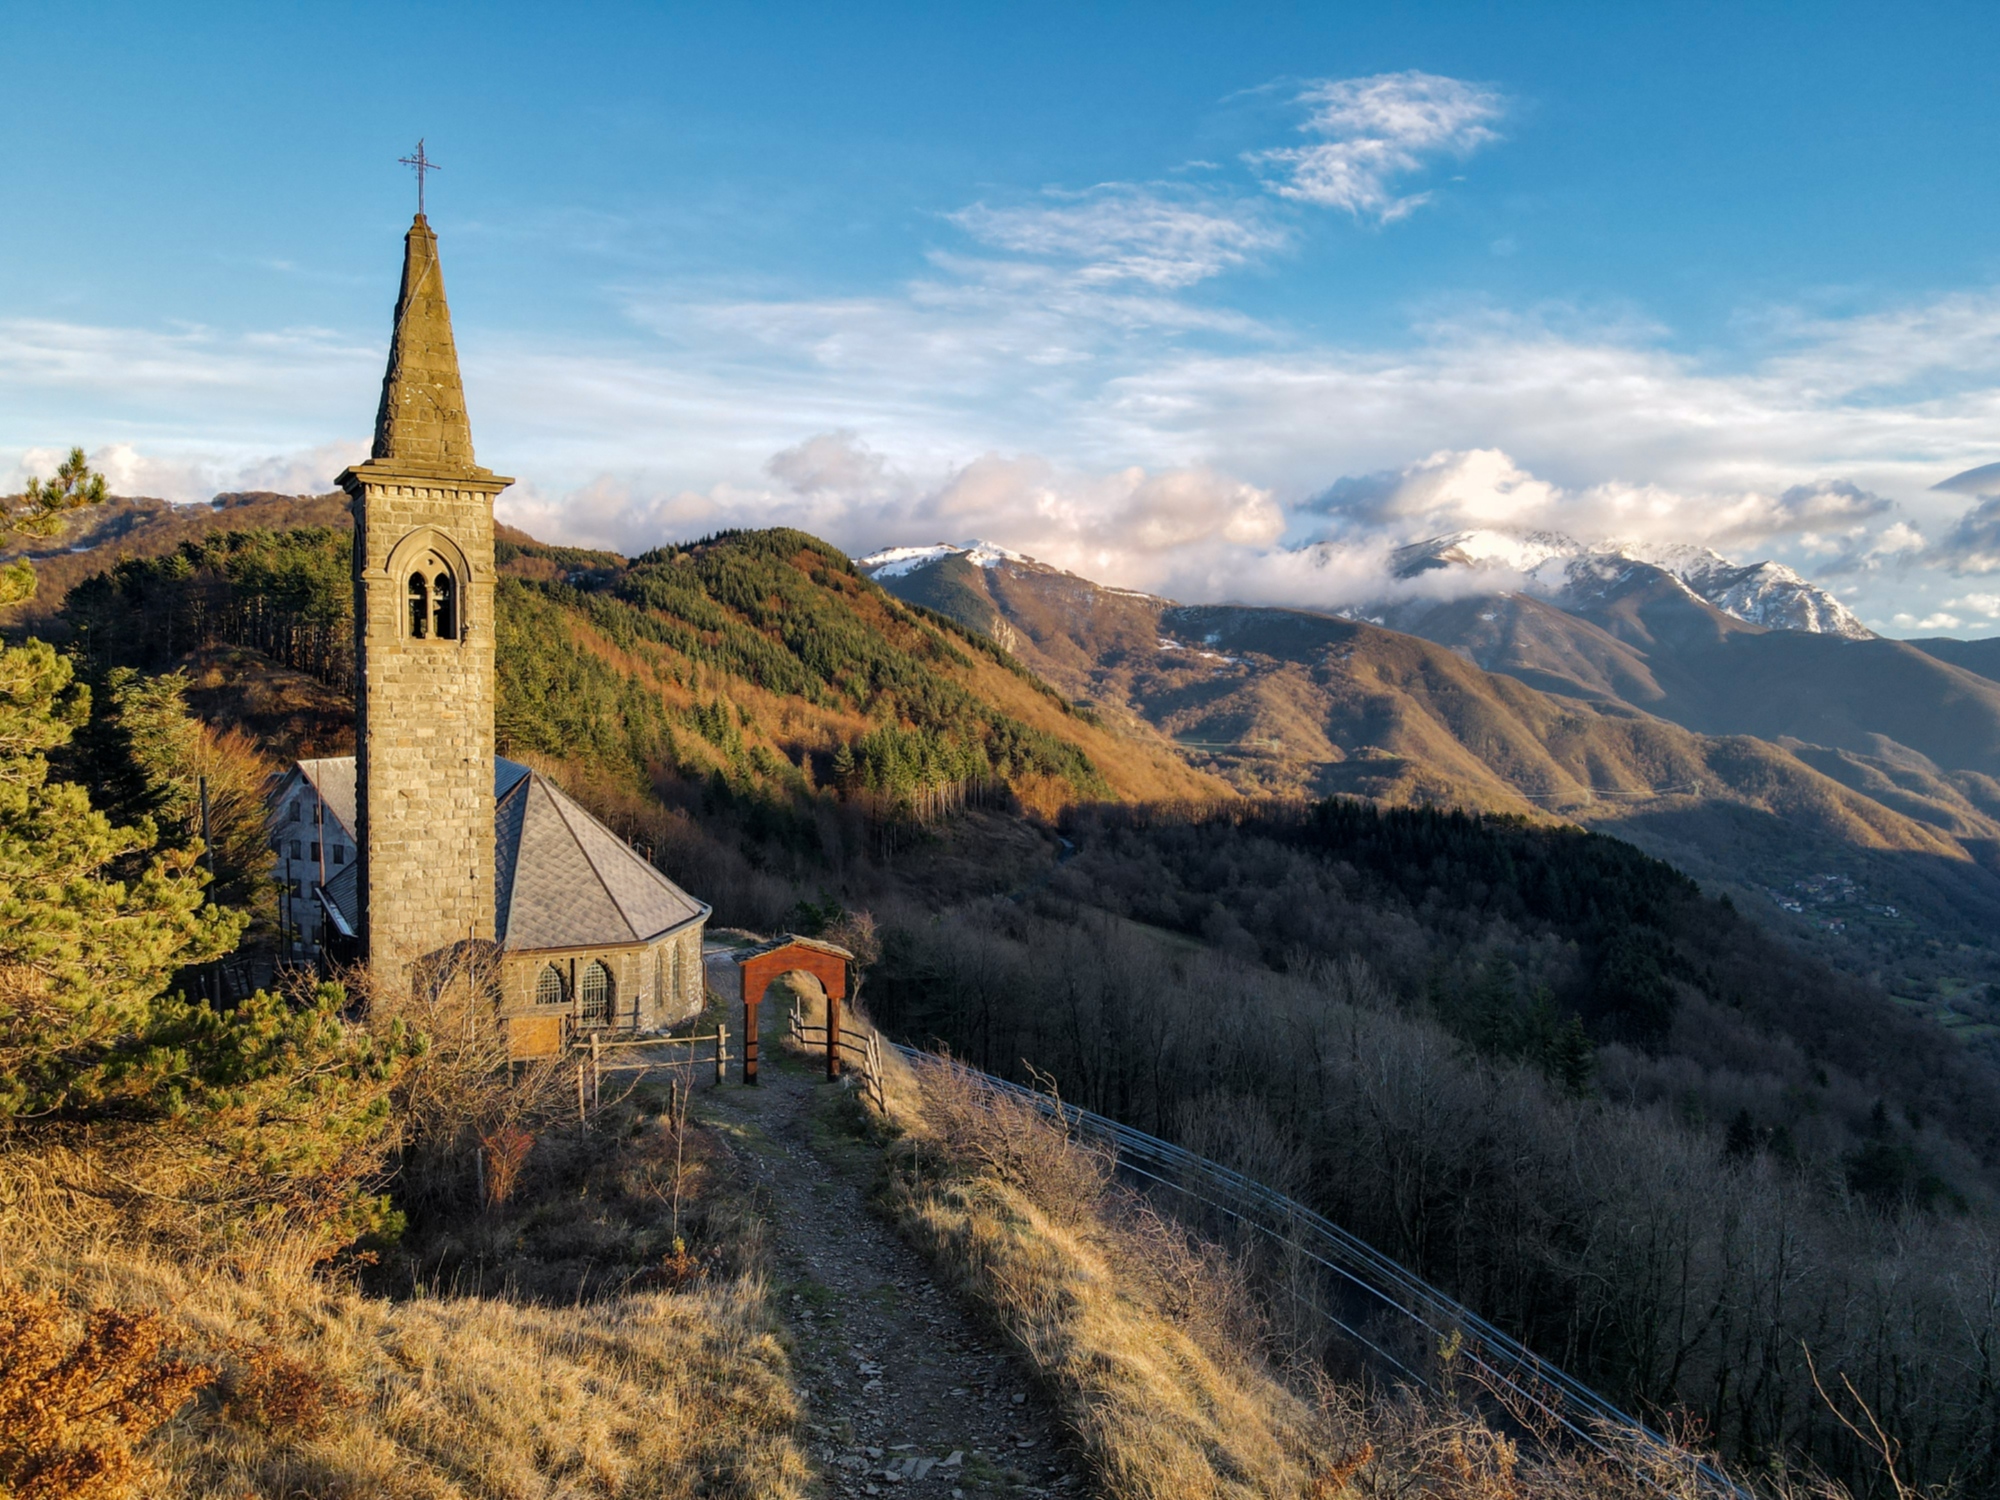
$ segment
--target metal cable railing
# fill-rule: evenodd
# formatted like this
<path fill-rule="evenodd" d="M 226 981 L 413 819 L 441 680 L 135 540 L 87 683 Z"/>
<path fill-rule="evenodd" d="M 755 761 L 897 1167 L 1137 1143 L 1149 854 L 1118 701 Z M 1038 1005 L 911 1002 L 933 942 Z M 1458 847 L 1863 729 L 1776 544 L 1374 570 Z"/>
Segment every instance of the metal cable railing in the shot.
<path fill-rule="evenodd" d="M 1537 1425 L 1565 1435 L 1609 1460 L 1630 1460 L 1607 1437 L 1612 1432 L 1626 1433 L 1718 1496 L 1750 1500 L 1749 1494 L 1709 1464 L 1693 1459 L 1632 1415 L 1324 1216 L 1236 1171 L 1136 1129 L 996 1076 L 965 1068 L 986 1085 L 1052 1115 L 1059 1111 L 1075 1132 L 1112 1149 L 1120 1173 L 1199 1204 L 1318 1267 L 1355 1304 L 1404 1323 L 1430 1352 L 1453 1346 L 1455 1361 L 1463 1361 L 1512 1414 L 1539 1413 Z M 1399 1379 L 1438 1394 L 1438 1381 L 1355 1326 L 1366 1318 L 1344 1319 L 1321 1302 L 1293 1297 Z M 943 1058 L 898 1044 L 896 1051 L 917 1066 L 944 1066 Z"/>

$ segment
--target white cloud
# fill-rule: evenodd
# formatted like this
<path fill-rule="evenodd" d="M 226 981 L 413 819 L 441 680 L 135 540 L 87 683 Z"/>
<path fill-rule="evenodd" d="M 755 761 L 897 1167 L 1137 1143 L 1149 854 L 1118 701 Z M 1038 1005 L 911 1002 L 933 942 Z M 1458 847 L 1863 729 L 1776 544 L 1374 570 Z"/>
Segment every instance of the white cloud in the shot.
<path fill-rule="evenodd" d="M 1041 203 L 997 208 L 978 202 L 947 217 L 980 242 L 1015 253 L 1077 262 L 1076 278 L 1085 284 L 1134 281 L 1160 289 L 1181 289 L 1283 246 L 1289 237 L 1255 203 L 1242 203 L 1218 194 L 1113 182 L 1082 193 L 1046 192 Z"/>
<path fill-rule="evenodd" d="M 1980 501 L 1962 514 L 1936 549 L 1934 560 L 1954 573 L 1982 575 L 2000 571 L 2000 496 Z"/>
<path fill-rule="evenodd" d="M 1960 597 L 1944 600 L 1945 609 L 1956 609 L 1989 619 L 2000 618 L 2000 594 L 1986 593 L 1971 593 Z"/>
<path fill-rule="evenodd" d="M 1507 103 L 1496 90 L 1414 70 L 1364 78 L 1320 81 L 1303 88 L 1296 98 L 1309 112 L 1301 131 L 1325 138 L 1313 144 L 1249 153 L 1247 160 L 1266 173 L 1274 192 L 1288 199 L 1339 209 L 1386 224 L 1406 216 L 1429 198 L 1428 192 L 1398 196 L 1392 185 L 1441 155 L 1463 156 L 1499 138 L 1493 127 L 1503 117 Z"/>
<path fill-rule="evenodd" d="M 1325 517 L 1328 538 L 1380 532 L 1400 542 L 1471 529 L 1549 530 L 1589 541 L 1617 539 L 1709 544 L 1721 548 L 1794 537 L 1809 551 L 1828 525 L 1870 520 L 1892 510 L 1892 502 L 1840 480 L 1796 485 L 1774 494 L 1767 491 L 1687 492 L 1660 485 L 1611 481 L 1570 489 L 1535 476 L 1498 448 L 1438 452 L 1404 468 L 1341 479 L 1300 508 L 1300 514 Z M 1922 536 L 1900 521 L 1876 534 L 1855 526 L 1843 540 L 1842 554 L 1881 558 L 1922 546 Z"/>
<path fill-rule="evenodd" d="M 1957 616 L 1944 612 L 1935 612 L 1920 618 L 1907 612 L 1899 612 L 1892 617 L 1892 622 L 1898 629 L 1920 631 L 1956 630 L 1962 628 L 1964 622 Z"/>
<path fill-rule="evenodd" d="M 988 454 L 923 475 L 896 464 L 849 432 L 822 433 L 771 455 L 762 468 L 775 485 L 719 485 L 703 490 L 658 490 L 639 479 L 601 477 L 563 496 L 517 487 L 498 502 L 502 519 L 536 532 L 632 552 L 725 526 L 784 524 L 802 526 L 857 554 L 898 542 L 984 538 L 1115 585 L 1155 588 L 1194 555 L 1268 549 L 1283 531 L 1285 516 L 1268 492 L 1206 467 L 1081 472 L 1033 455 Z"/>
<path fill-rule="evenodd" d="M 225 492 L 266 491 L 284 494 L 318 494 L 332 491 L 337 473 L 368 455 L 368 443 L 352 441 L 275 454 L 235 453 L 181 449 L 148 451 L 130 442 L 117 442 L 85 450 L 90 466 L 105 477 L 112 494 L 184 502 L 203 501 Z M 48 477 L 69 450 L 38 446 L 19 450 L 10 463 L 0 466 L 0 492 L 17 493 L 30 477 Z"/>

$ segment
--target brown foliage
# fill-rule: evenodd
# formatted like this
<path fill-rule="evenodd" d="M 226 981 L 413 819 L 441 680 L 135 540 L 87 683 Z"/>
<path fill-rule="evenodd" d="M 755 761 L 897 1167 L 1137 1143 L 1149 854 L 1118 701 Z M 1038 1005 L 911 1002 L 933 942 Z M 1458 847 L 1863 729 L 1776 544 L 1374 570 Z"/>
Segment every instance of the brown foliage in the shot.
<path fill-rule="evenodd" d="M 534 1144 L 534 1135 L 510 1122 L 502 1124 L 482 1135 L 480 1144 L 485 1156 L 485 1207 L 495 1207 L 505 1204 L 511 1196 L 521 1171 Z"/>
<path fill-rule="evenodd" d="M 353 1405 L 352 1393 L 320 1370 L 271 1343 L 238 1343 L 233 1352 L 235 1357 L 221 1380 L 221 1412 L 227 1420 L 265 1433 L 310 1438 L 323 1431 L 331 1414 Z"/>
<path fill-rule="evenodd" d="M 163 1356 L 165 1329 L 157 1314 L 102 1308 L 90 1314 L 80 1338 L 70 1335 L 56 1299 L 9 1286 L 0 1290 L 0 1495 L 9 1500 L 118 1500 L 137 1493 L 151 1472 L 133 1446 L 174 1414 L 215 1373 L 212 1369 Z"/>

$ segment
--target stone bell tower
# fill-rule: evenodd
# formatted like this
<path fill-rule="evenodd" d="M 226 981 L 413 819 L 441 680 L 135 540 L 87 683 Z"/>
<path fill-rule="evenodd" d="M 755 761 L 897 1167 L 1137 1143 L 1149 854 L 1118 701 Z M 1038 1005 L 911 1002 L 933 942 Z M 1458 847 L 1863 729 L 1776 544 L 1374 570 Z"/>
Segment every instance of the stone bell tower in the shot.
<path fill-rule="evenodd" d="M 338 476 L 355 516 L 354 617 L 357 684 L 357 795 L 361 936 L 367 963 L 380 982 L 401 985 L 412 963 L 468 940 L 495 937 L 493 497 L 512 482 L 476 464 L 435 236 L 420 210 L 406 236 L 404 266 L 371 458 Z"/>

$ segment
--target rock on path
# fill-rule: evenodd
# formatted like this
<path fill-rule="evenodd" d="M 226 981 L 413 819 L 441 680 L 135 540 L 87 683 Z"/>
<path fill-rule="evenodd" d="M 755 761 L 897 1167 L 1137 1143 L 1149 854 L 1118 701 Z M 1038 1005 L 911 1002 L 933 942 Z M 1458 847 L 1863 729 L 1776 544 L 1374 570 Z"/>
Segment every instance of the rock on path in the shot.
<path fill-rule="evenodd" d="M 874 1174 L 874 1153 L 828 1123 L 829 1085 L 781 1054 L 772 1036 L 763 1050 L 762 1083 L 754 1090 L 734 1083 L 702 1094 L 700 1113 L 729 1137 L 770 1218 L 777 1308 L 789 1327 L 822 1494 L 982 1497 L 1087 1494 L 1081 1471 L 1062 1448 L 1062 1429 L 998 1343 L 933 1282 L 926 1265 L 868 1205 L 864 1196 Z"/>

